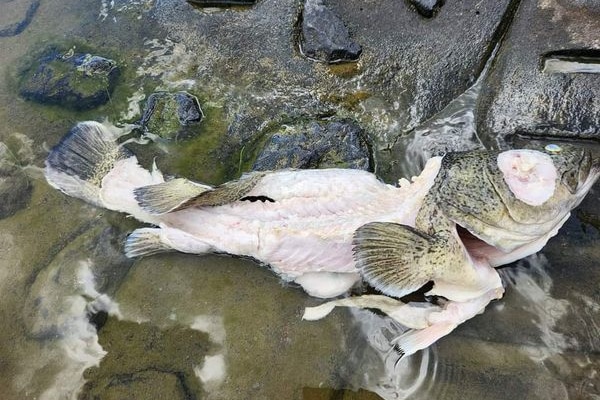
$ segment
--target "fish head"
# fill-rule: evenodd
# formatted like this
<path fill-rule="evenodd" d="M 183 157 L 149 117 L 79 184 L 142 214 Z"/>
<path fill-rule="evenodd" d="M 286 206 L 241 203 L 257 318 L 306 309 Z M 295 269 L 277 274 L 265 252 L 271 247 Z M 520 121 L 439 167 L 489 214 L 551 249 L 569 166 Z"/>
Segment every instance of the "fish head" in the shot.
<path fill-rule="evenodd" d="M 544 150 L 550 157 L 557 172 L 558 184 L 565 188 L 570 195 L 580 198 L 584 197 L 600 175 L 600 152 L 588 148 L 567 143 L 563 144 L 552 144 L 545 145 Z"/>
<path fill-rule="evenodd" d="M 600 159 L 592 148 L 565 143 L 558 145 L 545 145 L 501 152 L 483 152 L 458 154 L 449 157 L 437 187 L 436 202 L 446 216 L 458 226 L 460 235 L 469 252 L 476 247 L 482 251 L 475 251 L 496 266 L 511 262 L 539 251 L 567 220 L 572 209 L 580 203 L 600 176 Z"/>

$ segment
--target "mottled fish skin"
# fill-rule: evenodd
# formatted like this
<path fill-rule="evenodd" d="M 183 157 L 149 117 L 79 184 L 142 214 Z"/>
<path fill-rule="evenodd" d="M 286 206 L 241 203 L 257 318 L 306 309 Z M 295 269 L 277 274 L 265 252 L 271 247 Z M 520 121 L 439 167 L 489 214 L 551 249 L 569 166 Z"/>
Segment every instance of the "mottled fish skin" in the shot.
<path fill-rule="evenodd" d="M 597 168 L 590 153 L 584 149 L 565 146 L 562 154 L 549 154 L 560 178 L 552 196 L 541 205 L 531 206 L 517 199 L 506 183 L 497 161 L 500 152 L 489 152 L 481 151 L 447 154 L 442 161 L 442 166 L 430 193 L 433 201 L 446 217 L 494 247 L 508 253 L 537 240 L 545 233 L 551 231 L 565 219 L 573 208 L 577 206 L 597 178 Z M 431 210 L 422 210 L 419 215 L 417 224 L 426 225 L 426 221 L 434 215 Z"/>

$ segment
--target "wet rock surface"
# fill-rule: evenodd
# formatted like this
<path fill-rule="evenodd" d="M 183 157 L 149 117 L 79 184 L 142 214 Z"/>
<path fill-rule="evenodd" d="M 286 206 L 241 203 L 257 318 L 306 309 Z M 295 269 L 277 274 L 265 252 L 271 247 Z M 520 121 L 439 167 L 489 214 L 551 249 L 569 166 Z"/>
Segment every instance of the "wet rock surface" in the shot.
<path fill-rule="evenodd" d="M 258 156 L 253 166 L 253 170 L 271 170 L 285 168 L 348 168 L 369 170 L 370 166 L 369 159 L 369 153 L 364 133 L 357 124 L 347 121 L 338 121 L 334 122 L 312 122 L 304 124 L 285 126 L 272 135 Z"/>
<path fill-rule="evenodd" d="M 425 17 L 429 18 L 433 17 L 436 12 L 438 12 L 441 7 L 444 3 L 444 0 L 410 0 L 410 2 L 421 15 Z"/>
<path fill-rule="evenodd" d="M 327 7 L 323 0 L 305 0 L 304 7 L 302 12 L 301 31 L 301 42 L 300 44 L 302 53 L 309 58 L 330 63 L 357 60 L 362 50 L 361 46 L 350 38 L 350 34 L 347 28 L 339 17 Z"/>
<path fill-rule="evenodd" d="M 594 49 L 600 45 L 597 33 L 600 28 L 600 10 L 596 3 L 582 2 L 566 2 L 558 0 L 523 1 L 516 14 L 514 22 L 490 73 L 485 82 L 478 110 L 480 130 L 483 139 L 488 145 L 506 147 L 505 136 L 518 132 L 540 136 L 557 136 L 581 138 L 598 138 L 600 134 L 597 122 L 600 117 L 600 105 L 596 99 L 600 97 L 599 75 L 592 73 L 564 72 L 544 70 L 544 58 L 546 54 L 561 50 L 569 50 L 572 56 L 579 53 L 581 58 L 585 58 L 586 49 Z M 521 40 L 533 30 L 542 40 Z"/>
<path fill-rule="evenodd" d="M 33 0 L 29 1 L 7 1 L 0 3 L 2 7 L 2 14 L 0 17 L 0 37 L 8 37 L 15 36 L 24 31 L 31 22 L 37 11 L 40 4 L 40 0 Z"/>
<path fill-rule="evenodd" d="M 62 52 L 57 49 L 50 49 L 37 61 L 32 64 L 24 73 L 19 90 L 20 95 L 27 99 L 42 103 L 55 104 L 77 110 L 85 110 L 94 108 L 107 102 L 116 82 L 118 71 L 115 61 L 87 53 Z"/>
<path fill-rule="evenodd" d="M 110 318 L 102 328 L 100 344 L 107 353 L 98 366 L 87 370 L 85 376 L 87 382 L 78 397 L 80 399 L 104 399 L 127 398 L 160 399 L 178 399 L 201 398 L 202 389 L 194 372 L 195 364 L 202 361 L 209 347 L 208 334 L 183 327 L 170 327 L 165 329 L 146 323 L 120 321 L 115 318 Z"/>
<path fill-rule="evenodd" d="M 189 93 L 181 91 L 173 93 L 163 92 L 152 93 L 149 97 L 146 104 L 141 121 L 141 124 L 146 131 L 167 140 L 188 138 L 194 135 L 195 129 L 202 119 L 203 115 L 197 98 Z"/>
<path fill-rule="evenodd" d="M 257 1 L 253 0 L 186 0 L 190 3 L 203 7 L 222 7 L 241 6 L 245 6 L 252 5 Z"/>

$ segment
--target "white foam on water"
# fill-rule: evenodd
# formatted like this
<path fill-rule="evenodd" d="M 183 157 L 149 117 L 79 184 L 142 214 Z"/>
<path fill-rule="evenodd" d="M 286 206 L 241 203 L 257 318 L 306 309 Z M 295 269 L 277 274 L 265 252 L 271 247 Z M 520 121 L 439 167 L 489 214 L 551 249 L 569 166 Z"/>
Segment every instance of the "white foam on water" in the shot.
<path fill-rule="evenodd" d="M 215 354 L 210 354 L 206 355 L 202 363 L 193 368 L 195 374 L 202 384 L 204 389 L 208 394 L 207 399 L 219 398 L 219 389 L 221 385 L 225 380 L 227 376 L 226 351 L 225 343 L 226 337 L 226 333 L 223 316 L 203 314 L 194 317 L 190 327 L 195 330 L 207 333 L 211 342 L 217 345 Z"/>
<path fill-rule="evenodd" d="M 553 298 L 551 294 L 553 283 L 551 277 L 546 271 L 549 263 L 545 256 L 541 254 L 535 254 L 526 259 L 529 266 L 528 270 L 520 266 L 503 270 L 509 279 L 512 289 L 520 294 L 525 302 L 520 306 L 535 317 L 531 321 L 540 330 L 540 338 L 545 347 L 524 347 L 524 351 L 535 361 L 542 361 L 552 356 L 563 353 L 567 349 L 576 345 L 576 340 L 554 330 L 558 323 L 570 310 L 571 306 L 568 300 Z"/>
<path fill-rule="evenodd" d="M 210 315 L 200 315 L 195 317 L 191 325 L 192 329 L 207 333 L 211 341 L 218 344 L 223 345 L 225 341 L 226 334 L 223 319 L 224 318 L 220 316 Z"/>
<path fill-rule="evenodd" d="M 368 310 L 353 308 L 349 310 L 355 321 L 359 325 L 366 344 L 376 352 L 379 362 L 371 359 L 368 363 L 362 354 L 357 360 L 352 359 L 348 360 L 352 368 L 359 370 L 363 380 L 353 385 L 376 393 L 384 399 L 415 399 L 427 394 L 428 390 L 435 381 L 437 366 L 437 358 L 434 345 L 410 356 L 406 356 L 399 360 L 399 356 L 392 348 L 391 340 L 401 335 L 406 329 L 390 318 L 378 315 Z"/>
<path fill-rule="evenodd" d="M 62 352 L 62 362 L 54 378 L 53 384 L 40 395 L 39 400 L 51 400 L 61 398 L 76 399 L 79 392 L 85 382 L 83 374 L 86 369 L 94 366 L 98 366 L 103 357 L 107 354 L 99 343 L 96 329 L 90 322 L 88 316 L 90 312 L 104 311 L 117 317 L 121 316 L 118 305 L 105 294 L 99 293 L 95 287 L 95 281 L 90 260 L 84 260 L 79 262 L 74 285 L 76 294 L 67 296 L 63 300 L 64 312 L 64 320 L 58 328 L 59 332 L 58 338 L 52 347 L 46 351 Z M 51 357 L 55 360 L 61 358 Z"/>
<path fill-rule="evenodd" d="M 226 365 L 223 353 L 211 356 L 206 356 L 202 365 L 203 366 L 193 368 L 195 374 L 204 385 L 217 385 L 223 382 L 226 376 Z"/>

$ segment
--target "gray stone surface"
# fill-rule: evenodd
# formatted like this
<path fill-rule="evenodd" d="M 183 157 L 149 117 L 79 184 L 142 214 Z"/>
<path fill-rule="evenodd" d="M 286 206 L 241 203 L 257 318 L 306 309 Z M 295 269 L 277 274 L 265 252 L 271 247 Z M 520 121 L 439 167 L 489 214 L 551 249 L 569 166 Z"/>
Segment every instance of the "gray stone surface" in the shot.
<path fill-rule="evenodd" d="M 327 7 L 323 0 L 306 0 L 304 6 L 302 14 L 301 31 L 301 42 L 300 44 L 302 53 L 309 58 L 330 63 L 349 61 L 354 61 L 358 59 L 362 50 L 361 46 L 352 40 L 347 28 L 341 19 Z"/>
<path fill-rule="evenodd" d="M 587 73 L 554 73 L 544 72 L 543 58 L 545 54 L 559 50 L 574 49 L 597 49 L 600 44 L 600 5 L 596 2 L 574 2 L 558 0 L 526 0 L 521 2 L 513 24 L 498 54 L 489 77 L 485 80 L 478 110 L 480 135 L 488 145 L 502 147 L 506 146 L 505 136 L 519 132 L 536 135 L 600 138 L 600 129 L 598 123 L 600 119 L 600 87 L 599 83 L 600 75 Z"/>
<path fill-rule="evenodd" d="M 333 122 L 313 122 L 283 127 L 274 133 L 258 156 L 253 166 L 253 170 L 271 170 L 285 168 L 349 168 L 369 170 L 370 166 L 369 159 L 369 153 L 363 132 L 357 124 L 347 121 L 335 121 Z"/>
<path fill-rule="evenodd" d="M 429 18 L 433 17 L 434 15 L 440 8 L 444 4 L 444 0 L 410 0 L 410 2 L 422 16 Z"/>

